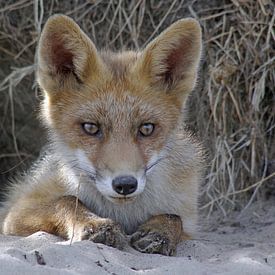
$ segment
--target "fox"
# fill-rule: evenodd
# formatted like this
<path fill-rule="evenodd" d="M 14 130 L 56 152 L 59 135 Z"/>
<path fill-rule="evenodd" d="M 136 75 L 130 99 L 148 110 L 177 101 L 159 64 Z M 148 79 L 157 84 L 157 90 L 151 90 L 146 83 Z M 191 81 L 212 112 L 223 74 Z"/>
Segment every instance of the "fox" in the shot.
<path fill-rule="evenodd" d="M 142 49 L 117 52 L 98 50 L 93 42 L 73 19 L 61 14 L 57 14 L 50 17 L 45 24 L 38 42 L 36 78 L 43 95 L 41 102 L 40 117 L 42 123 L 48 131 L 49 142 L 44 154 L 33 165 L 27 173 L 12 181 L 2 206 L 0 226 L 2 234 L 9 235 L 27 236 L 39 231 L 44 231 L 68 240 L 77 241 L 88 240 L 121 249 L 127 244 L 142 253 L 155 253 L 169 256 L 175 255 L 178 243 L 193 237 L 197 230 L 198 216 L 198 201 L 204 166 L 204 153 L 201 144 L 187 128 L 184 121 L 186 114 L 186 100 L 196 85 L 202 49 L 201 27 L 195 19 L 190 18 L 180 19 L 172 24 Z"/>

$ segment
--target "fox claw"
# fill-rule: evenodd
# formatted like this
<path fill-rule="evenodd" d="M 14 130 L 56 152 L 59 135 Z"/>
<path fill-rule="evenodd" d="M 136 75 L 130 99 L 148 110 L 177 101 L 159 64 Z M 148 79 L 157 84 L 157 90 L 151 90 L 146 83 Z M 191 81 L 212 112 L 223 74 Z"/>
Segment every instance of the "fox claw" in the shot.
<path fill-rule="evenodd" d="M 99 226 L 95 226 L 97 223 L 94 222 L 92 226 L 88 225 L 84 226 L 81 236 L 81 240 L 89 240 L 94 242 L 95 243 L 100 243 L 120 249 L 121 249 L 125 246 L 126 242 L 126 238 L 122 231 L 121 232 L 120 226 L 116 224 L 112 221 L 108 219 L 102 219 L 98 225 Z"/>
<path fill-rule="evenodd" d="M 133 234 L 130 241 L 133 248 L 143 253 L 158 254 L 160 254 L 168 256 L 174 255 L 176 250 L 176 246 L 172 245 L 169 239 L 166 237 L 157 232 L 153 231 L 138 230 L 138 231 Z"/>

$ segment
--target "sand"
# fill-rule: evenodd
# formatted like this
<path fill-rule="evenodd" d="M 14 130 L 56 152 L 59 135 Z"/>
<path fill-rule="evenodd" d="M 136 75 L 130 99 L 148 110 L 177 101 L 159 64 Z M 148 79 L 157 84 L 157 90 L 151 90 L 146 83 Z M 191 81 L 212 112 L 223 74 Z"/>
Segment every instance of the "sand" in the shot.
<path fill-rule="evenodd" d="M 100 244 L 96 244 L 89 241 L 76 242 L 72 244 L 57 237 L 43 232 L 38 232 L 28 237 L 0 236 L 0 274 L 48 274 L 135 274 L 212 274 L 264 274 L 275 274 L 275 198 L 267 202 L 254 204 L 240 216 L 240 213 L 233 213 L 230 217 L 218 222 L 215 214 L 208 220 L 201 218 L 204 225 L 194 240 L 181 243 L 178 248 L 177 256 L 171 257 L 156 255 L 142 254 L 128 247 L 122 251 Z"/>

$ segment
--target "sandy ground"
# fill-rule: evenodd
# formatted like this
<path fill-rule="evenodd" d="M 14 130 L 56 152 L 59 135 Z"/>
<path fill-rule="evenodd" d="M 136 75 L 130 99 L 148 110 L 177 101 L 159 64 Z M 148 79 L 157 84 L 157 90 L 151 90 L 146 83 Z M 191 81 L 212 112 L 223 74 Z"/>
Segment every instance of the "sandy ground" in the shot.
<path fill-rule="evenodd" d="M 103 245 L 85 241 L 72 244 L 63 241 L 57 237 L 41 232 L 37 233 L 25 238 L 20 237 L 0 236 L 0 274 L 48 274 L 153 274 L 204 274 L 250 274 L 275 274 L 275 197 L 271 201 L 254 204 L 241 216 L 238 212 L 218 224 L 214 216 L 204 224 L 204 231 L 198 234 L 195 240 L 185 242 L 179 245 L 176 257 L 168 257 L 157 255 L 142 254 L 130 248 L 125 251 L 120 251 Z"/>

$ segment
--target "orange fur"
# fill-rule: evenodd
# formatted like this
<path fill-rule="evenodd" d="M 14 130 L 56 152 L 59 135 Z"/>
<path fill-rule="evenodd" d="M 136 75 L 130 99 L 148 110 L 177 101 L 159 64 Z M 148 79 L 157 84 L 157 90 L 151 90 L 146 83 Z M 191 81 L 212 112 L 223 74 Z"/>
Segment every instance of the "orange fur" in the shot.
<path fill-rule="evenodd" d="M 148 232 L 158 232 L 168 239 L 171 247 L 158 252 L 170 255 L 181 238 L 186 238 L 194 232 L 196 223 L 198 190 L 202 169 L 202 156 L 200 147 L 188 132 L 184 130 L 183 117 L 185 100 L 195 85 L 201 50 L 201 29 L 194 19 L 182 19 L 173 24 L 155 39 L 142 51 L 117 53 L 99 52 L 92 42 L 70 18 L 59 14 L 50 18 L 44 28 L 39 42 L 37 80 L 45 96 L 41 110 L 41 118 L 48 129 L 51 143 L 49 151 L 34 171 L 14 184 L 2 211 L 4 218 L 2 222 L 2 231 L 6 234 L 27 235 L 41 229 L 69 239 L 72 235 L 73 220 L 75 221 L 78 234 L 77 240 L 83 239 L 82 233 L 89 227 L 89 239 L 120 247 L 124 233 L 131 234 L 146 226 Z M 121 196 L 114 191 L 112 185 L 113 178 L 128 175 L 137 179 L 137 189 L 133 194 Z M 83 123 L 95 123 L 100 129 L 100 135 L 96 136 L 87 135 L 82 127 Z M 155 126 L 151 136 L 145 137 L 139 134 L 139 127 L 149 122 Z M 75 196 L 79 196 L 80 204 L 76 220 L 74 218 L 73 203 Z M 173 214 L 179 217 L 168 222 L 166 214 Z M 163 231 L 160 225 L 167 222 L 167 228 Z M 159 250 L 144 250 L 153 253 Z"/>

